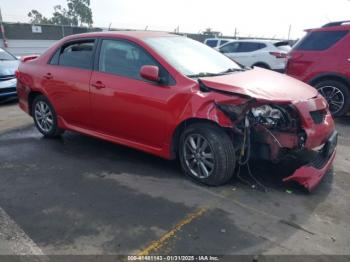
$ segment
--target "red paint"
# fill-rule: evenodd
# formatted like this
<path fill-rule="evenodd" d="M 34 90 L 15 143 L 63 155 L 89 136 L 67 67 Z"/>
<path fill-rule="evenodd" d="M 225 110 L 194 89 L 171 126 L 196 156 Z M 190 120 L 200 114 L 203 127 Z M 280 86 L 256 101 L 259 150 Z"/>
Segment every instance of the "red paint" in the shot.
<path fill-rule="evenodd" d="M 141 67 L 140 74 L 143 78 L 151 81 L 158 82 L 159 80 L 159 68 L 156 66 L 146 65 Z"/>
<path fill-rule="evenodd" d="M 289 182 L 294 181 L 300 184 L 305 187 L 308 191 L 312 191 L 321 181 L 324 176 L 327 172 L 330 169 L 335 157 L 336 153 L 336 151 L 335 150 L 328 160 L 324 165 L 322 168 L 318 169 L 312 166 L 308 165 L 303 166 L 298 169 L 290 176 L 283 179 L 283 182 Z"/>
<path fill-rule="evenodd" d="M 315 51 L 307 50 L 308 51 L 292 49 L 288 55 L 288 59 L 286 67 L 286 73 L 289 75 L 307 83 L 313 84 L 317 78 L 330 76 L 335 77 L 340 77 L 345 79 L 345 81 L 350 81 L 350 71 L 349 69 L 350 63 L 349 59 L 350 55 L 349 45 L 350 41 L 350 35 L 348 32 L 345 36 L 328 49 L 319 51 Z M 341 26 L 324 27 L 306 30 L 308 32 L 340 31 L 350 31 L 350 25 L 345 24 Z"/>
<path fill-rule="evenodd" d="M 72 130 L 151 153 L 167 159 L 174 158 L 172 147 L 175 131 L 184 121 L 194 119 L 214 122 L 223 127 L 232 128 L 234 124 L 225 114 L 216 107 L 215 103 L 228 103 L 234 105 L 239 105 L 246 102 L 247 98 L 241 95 L 251 96 L 257 100 L 256 105 L 267 103 L 285 103 L 293 104 L 298 111 L 301 119 L 301 127 L 307 135 L 306 148 L 311 149 L 322 144 L 328 137 L 334 129 L 334 124 L 323 98 L 319 97 L 313 88 L 295 79 L 263 69 L 255 69 L 221 76 L 201 78 L 204 84 L 212 88 L 230 93 L 208 92 L 201 92 L 198 81 L 184 76 L 173 67 L 142 40 L 146 37 L 167 35 L 163 33 L 147 32 L 103 32 L 70 36 L 63 39 L 38 58 L 21 63 L 18 75 L 18 87 L 19 104 L 22 109 L 29 113 L 28 95 L 32 92 L 38 92 L 46 96 L 53 105 L 58 115 L 58 123 L 61 128 Z M 161 85 L 156 82 L 158 74 L 157 67 L 144 66 L 140 72 L 146 79 L 155 81 L 143 81 L 97 71 L 65 67 L 47 64 L 57 48 L 67 41 L 84 38 L 98 38 L 104 37 L 129 40 L 136 44 L 141 46 L 155 58 L 169 73 L 176 83 L 170 86 Z M 275 134 L 286 148 L 295 149 L 297 137 L 281 133 Z M 309 112 L 322 109 L 327 110 L 326 121 L 317 125 L 312 122 Z M 297 175 L 293 179 L 302 182 L 307 175 L 303 170 L 303 176 Z M 274 147 L 275 142 L 270 140 L 270 146 Z M 334 160 L 330 159 L 329 164 Z"/>

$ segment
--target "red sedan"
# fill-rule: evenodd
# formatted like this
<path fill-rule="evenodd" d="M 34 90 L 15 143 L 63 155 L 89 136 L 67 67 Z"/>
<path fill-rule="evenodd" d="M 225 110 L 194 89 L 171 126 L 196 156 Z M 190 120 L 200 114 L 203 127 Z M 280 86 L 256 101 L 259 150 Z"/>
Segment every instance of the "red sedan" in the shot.
<path fill-rule="evenodd" d="M 196 180 L 209 185 L 219 185 L 225 183 L 233 176 L 236 166 L 248 164 L 250 159 L 258 158 L 278 162 L 285 155 L 322 146 L 314 161 L 296 170 L 292 176 L 286 177 L 285 181 L 296 181 L 311 190 L 318 184 L 334 160 L 337 135 L 326 101 L 315 89 L 304 83 L 284 75 L 258 68 L 243 68 L 222 54 L 194 40 L 166 33 L 141 32 L 106 32 L 76 35 L 64 38 L 39 57 L 24 57 L 17 73 L 18 82 L 17 86 L 20 107 L 33 117 L 37 128 L 46 137 L 55 137 L 67 130 L 74 131 L 138 149 L 168 159 L 179 158 L 184 172 Z"/>

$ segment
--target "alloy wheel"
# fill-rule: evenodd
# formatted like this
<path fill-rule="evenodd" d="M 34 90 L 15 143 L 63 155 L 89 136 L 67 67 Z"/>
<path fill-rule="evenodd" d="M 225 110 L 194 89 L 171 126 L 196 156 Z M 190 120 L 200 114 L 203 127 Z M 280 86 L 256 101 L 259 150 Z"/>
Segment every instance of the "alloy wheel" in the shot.
<path fill-rule="evenodd" d="M 183 153 L 185 161 L 187 167 L 193 175 L 199 178 L 207 178 L 213 173 L 215 161 L 214 154 L 212 149 L 207 139 L 203 136 L 199 134 L 191 134 L 185 138 L 183 146 Z"/>
<path fill-rule="evenodd" d="M 329 108 L 332 114 L 334 115 L 338 113 L 344 106 L 345 100 L 344 95 L 341 91 L 341 90 L 334 86 L 323 86 L 319 88 L 318 89 L 319 93 L 324 97 L 329 105 Z"/>
<path fill-rule="evenodd" d="M 34 115 L 35 115 L 35 119 L 39 127 L 43 132 L 48 133 L 50 132 L 52 128 L 54 123 L 52 111 L 47 103 L 43 101 L 38 101 L 35 106 L 35 110 Z"/>

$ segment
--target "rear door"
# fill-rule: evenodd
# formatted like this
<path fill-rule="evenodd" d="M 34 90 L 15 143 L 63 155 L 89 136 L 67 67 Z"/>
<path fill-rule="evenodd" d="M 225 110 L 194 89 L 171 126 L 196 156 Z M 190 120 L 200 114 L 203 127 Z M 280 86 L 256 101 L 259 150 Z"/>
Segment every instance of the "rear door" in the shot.
<path fill-rule="evenodd" d="M 175 90 L 170 86 L 174 83 L 170 76 L 160 64 L 144 49 L 140 46 L 132 42 L 120 39 L 100 39 L 99 56 L 95 62 L 95 70 L 92 75 L 91 82 L 92 119 L 96 131 L 117 138 L 144 144 L 154 147 L 160 148 L 164 140 L 166 115 L 169 114 L 168 104 L 171 100 Z M 140 75 L 140 70 L 143 65 L 154 65 L 160 67 L 160 73 L 162 78 L 166 79 L 167 84 L 162 85 L 143 79 Z"/>
<path fill-rule="evenodd" d="M 94 49 L 96 40 L 94 39 L 81 39 L 66 43 L 58 49 L 45 68 L 45 72 L 43 76 L 42 84 L 49 96 L 49 98 L 58 114 L 68 125 L 84 128 L 90 128 L 90 79 L 92 71 Z"/>

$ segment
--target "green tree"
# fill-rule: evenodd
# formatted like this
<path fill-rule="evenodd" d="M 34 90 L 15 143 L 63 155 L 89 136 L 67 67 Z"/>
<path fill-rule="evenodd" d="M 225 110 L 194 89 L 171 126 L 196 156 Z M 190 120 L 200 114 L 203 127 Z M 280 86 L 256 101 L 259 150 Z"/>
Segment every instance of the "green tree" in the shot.
<path fill-rule="evenodd" d="M 90 0 L 67 0 L 67 8 L 63 7 L 59 5 L 54 6 L 54 11 L 51 18 L 44 17 L 41 13 L 36 10 L 31 10 L 28 14 L 29 19 L 32 24 L 48 24 L 63 25 L 80 26 L 87 25 L 91 27 L 93 23 L 92 15 L 92 11 L 90 7 Z"/>
<path fill-rule="evenodd" d="M 90 0 L 67 0 L 68 9 L 68 13 L 74 23 L 76 23 L 80 25 L 87 24 L 88 26 L 92 26 L 93 22 L 92 16 L 92 12 L 90 6 Z"/>
<path fill-rule="evenodd" d="M 45 17 L 38 11 L 33 9 L 28 14 L 29 19 L 30 17 L 30 23 L 35 24 L 52 24 L 51 20 Z"/>
<path fill-rule="evenodd" d="M 51 19 L 52 24 L 61 25 L 67 25 L 76 26 L 77 24 L 77 22 L 72 19 L 69 14 L 67 9 L 66 8 L 62 8 L 60 5 L 56 5 L 54 8 L 54 12 Z"/>

